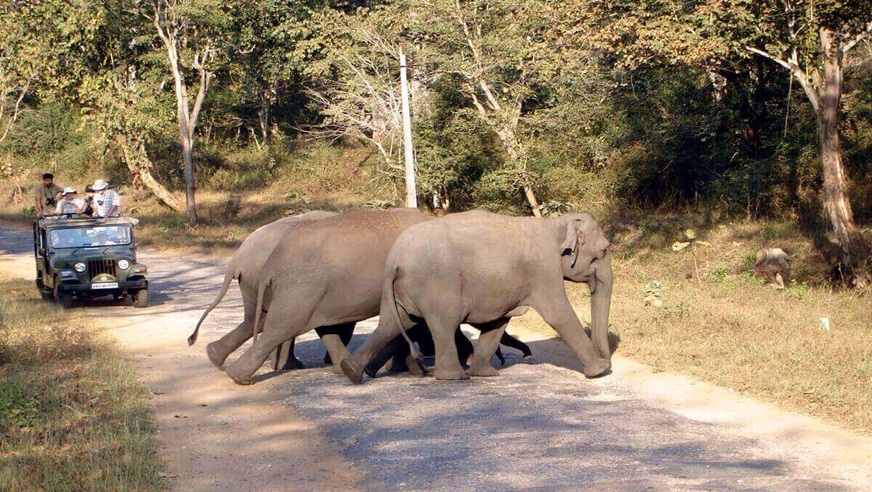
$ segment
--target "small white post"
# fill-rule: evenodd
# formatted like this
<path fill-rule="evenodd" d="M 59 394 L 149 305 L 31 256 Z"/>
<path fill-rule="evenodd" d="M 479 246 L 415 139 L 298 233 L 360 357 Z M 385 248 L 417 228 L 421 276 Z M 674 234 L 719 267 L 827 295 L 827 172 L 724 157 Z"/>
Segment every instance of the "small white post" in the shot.
<path fill-rule="evenodd" d="M 409 94 L 409 88 L 406 69 L 406 59 L 404 51 L 405 40 L 400 44 L 399 53 L 400 61 L 401 83 L 402 112 L 405 170 L 405 177 L 407 197 L 407 208 L 417 208 L 417 199 L 414 164 L 414 156 L 412 144 L 411 119 L 410 115 Z"/>

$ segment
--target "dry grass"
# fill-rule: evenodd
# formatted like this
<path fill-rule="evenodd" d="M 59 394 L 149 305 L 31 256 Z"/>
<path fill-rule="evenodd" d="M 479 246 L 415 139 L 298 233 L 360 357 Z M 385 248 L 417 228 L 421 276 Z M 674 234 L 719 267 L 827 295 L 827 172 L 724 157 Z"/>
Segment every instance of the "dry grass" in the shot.
<path fill-rule="evenodd" d="M 115 491 L 124 490 L 153 491 L 166 489 L 159 475 L 163 465 L 156 451 L 155 428 L 150 411 L 148 394 L 138 384 L 131 364 L 119 359 L 109 339 L 91 322 L 81 315 L 65 312 L 41 300 L 32 283 L 0 275 L 0 437 L 0 491 Z"/>
<path fill-rule="evenodd" d="M 614 217 L 602 217 L 615 251 L 616 286 L 612 312 L 612 331 L 621 338 L 619 353 L 661 369 L 682 372 L 869 433 L 872 429 L 872 293 L 831 290 L 826 252 L 832 249 L 824 233 L 799 230 L 793 223 L 718 223 L 717 217 L 622 212 Z M 280 162 L 272 181 L 256 191 L 228 192 L 200 190 L 198 196 L 202 224 L 191 229 L 180 216 L 168 212 L 143 192 L 129 191 L 124 201 L 141 221 L 139 243 L 192 253 L 231 254 L 252 229 L 292 212 L 320 209 L 345 210 L 360 208 L 370 199 L 397 200 L 397 193 L 378 172 L 367 149 L 313 146 Z M 750 272 L 757 249 L 777 246 L 790 253 L 792 269 L 787 290 L 777 292 Z M 681 239 L 684 228 L 692 228 L 713 246 L 697 250 L 701 284 L 688 279 L 695 269 L 688 250 L 674 254 L 669 245 Z M 659 293 L 664 307 L 645 306 L 643 288 L 658 280 L 666 289 Z M 569 292 L 578 306 L 587 309 L 586 288 L 575 286 Z M 517 321 L 538 329 L 548 330 L 535 315 Z M 6 218 L 14 217 L 21 205 L 5 207 Z M 821 317 L 829 318 L 831 331 L 821 330 Z"/>
<path fill-rule="evenodd" d="M 620 338 L 618 353 L 660 369 L 684 373 L 744 393 L 760 397 L 785 408 L 811 414 L 869 434 L 872 427 L 872 292 L 834 291 L 823 282 L 827 265 L 800 231 L 788 224 L 729 224 L 706 231 L 696 230 L 714 246 L 700 249 L 698 258 L 703 276 L 701 284 L 686 277 L 694 270 L 690 254 L 672 252 L 668 245 L 681 238 L 681 224 L 666 220 L 662 227 L 646 223 L 647 231 L 632 226 L 617 239 L 615 263 L 616 281 L 612 308 L 611 331 Z M 786 290 L 776 291 L 766 281 L 755 277 L 750 269 L 754 253 L 762 246 L 780 246 L 792 252 L 793 281 Z M 589 321 L 589 301 L 586 287 L 573 285 L 569 293 L 584 318 Z M 656 280 L 667 288 L 659 293 L 663 306 L 644 305 L 644 286 Z M 550 331 L 536 315 L 519 320 L 534 329 Z M 830 319 L 830 331 L 824 331 L 819 320 L 823 317 Z"/>

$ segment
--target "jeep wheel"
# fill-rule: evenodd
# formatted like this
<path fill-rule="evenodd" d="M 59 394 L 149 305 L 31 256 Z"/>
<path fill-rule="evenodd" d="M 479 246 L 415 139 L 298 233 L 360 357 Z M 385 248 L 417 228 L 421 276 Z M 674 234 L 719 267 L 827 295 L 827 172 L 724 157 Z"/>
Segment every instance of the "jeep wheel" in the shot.
<path fill-rule="evenodd" d="M 148 289 L 142 289 L 133 294 L 133 303 L 134 307 L 140 308 L 144 308 L 148 306 Z"/>
<path fill-rule="evenodd" d="M 66 309 L 69 309 L 73 307 L 73 299 L 71 294 L 62 292 L 59 287 L 60 287 L 60 282 L 56 282 L 54 290 L 54 299 L 56 303 Z"/>

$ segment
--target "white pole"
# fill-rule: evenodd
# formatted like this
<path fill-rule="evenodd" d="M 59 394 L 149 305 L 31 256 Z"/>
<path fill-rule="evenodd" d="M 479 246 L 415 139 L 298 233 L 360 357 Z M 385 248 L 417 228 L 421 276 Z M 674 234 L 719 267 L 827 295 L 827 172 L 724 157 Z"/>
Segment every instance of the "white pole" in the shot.
<path fill-rule="evenodd" d="M 404 145 L 405 177 L 407 197 L 407 207 L 412 208 L 417 208 L 416 187 L 415 179 L 414 160 L 412 141 L 411 122 L 409 104 L 409 89 L 406 70 L 406 59 L 402 43 L 399 49 L 401 78 L 402 117 L 403 121 L 403 139 Z"/>

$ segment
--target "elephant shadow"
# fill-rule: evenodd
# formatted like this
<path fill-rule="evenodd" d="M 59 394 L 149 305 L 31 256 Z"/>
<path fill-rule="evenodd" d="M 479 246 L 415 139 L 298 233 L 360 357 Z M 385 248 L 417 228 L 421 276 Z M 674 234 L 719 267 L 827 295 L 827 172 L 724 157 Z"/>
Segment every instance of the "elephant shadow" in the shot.
<path fill-rule="evenodd" d="M 559 337 L 549 339 L 527 342 L 533 353 L 533 359 L 524 359 L 522 354 L 517 350 L 502 345 L 502 351 L 506 362 L 502 364 L 495 355 L 492 359 L 492 363 L 498 370 L 504 370 L 518 364 L 534 364 L 546 363 L 575 371 L 581 372 L 582 363 L 574 353 Z M 296 356 L 305 367 L 301 369 L 287 370 L 274 369 L 274 354 L 267 360 L 264 367 L 272 369 L 267 372 L 263 372 L 253 377 L 255 383 L 268 380 L 290 372 L 324 369 L 330 368 L 330 364 L 323 362 L 326 351 L 323 345 L 318 338 L 297 340 L 294 352 Z M 348 349 L 353 352 L 366 341 L 370 333 L 356 333 L 349 344 Z M 608 335 L 610 349 L 613 354 L 620 345 L 620 336 L 616 333 L 610 331 Z M 384 369 L 379 373 L 378 378 L 385 377 L 408 375 L 408 373 L 391 373 Z M 424 364 L 431 368 L 435 365 L 435 357 L 424 357 Z M 467 336 L 477 334 L 475 330 L 463 330 Z M 432 371 L 427 371 L 424 376 L 432 376 Z M 590 330 L 586 328 L 586 333 L 590 337 Z"/>

